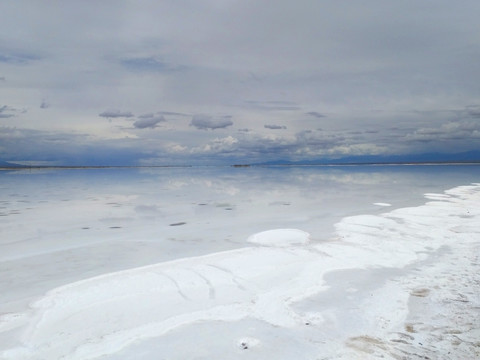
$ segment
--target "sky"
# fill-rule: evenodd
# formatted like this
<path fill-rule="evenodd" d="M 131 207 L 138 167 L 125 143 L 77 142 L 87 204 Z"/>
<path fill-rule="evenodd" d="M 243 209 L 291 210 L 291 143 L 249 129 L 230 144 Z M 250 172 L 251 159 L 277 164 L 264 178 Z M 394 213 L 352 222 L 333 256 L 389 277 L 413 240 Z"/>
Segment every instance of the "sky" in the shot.
<path fill-rule="evenodd" d="M 161 0 L 64 0 L 4 0 L 0 5 L 0 160 L 37 165 L 205 165 L 266 162 L 278 160 L 301 161 L 329 160 L 366 156 L 415 156 L 428 153 L 448 154 L 476 151 L 480 154 L 480 2 L 476 0 L 345 0 Z"/>

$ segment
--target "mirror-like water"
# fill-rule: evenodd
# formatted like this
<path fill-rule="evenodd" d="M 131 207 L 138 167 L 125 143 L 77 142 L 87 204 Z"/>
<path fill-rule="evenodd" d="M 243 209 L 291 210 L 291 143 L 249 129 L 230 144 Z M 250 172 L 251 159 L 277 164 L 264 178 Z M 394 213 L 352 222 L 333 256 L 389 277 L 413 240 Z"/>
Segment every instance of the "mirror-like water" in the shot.
<path fill-rule="evenodd" d="M 220 167 L 190 168 L 134 168 L 0 171 L 0 302 L 7 312 L 22 309 L 33 298 L 56 286 L 96 275 L 168 260 L 205 254 L 247 246 L 246 239 L 253 233 L 276 228 L 296 228 L 310 233 L 313 241 L 323 241 L 334 236 L 334 224 L 344 217 L 364 213 L 375 214 L 396 208 L 417 205 L 425 202 L 423 194 L 429 192 L 439 192 L 452 187 L 477 181 L 480 177 L 480 166 L 355 166 L 333 167 L 260 167 L 242 168 Z"/>
<path fill-rule="evenodd" d="M 423 194 L 429 192 L 440 192 L 454 186 L 480 180 L 480 166 L 460 166 L 356 166 L 334 167 L 269 167 L 235 168 L 225 167 L 187 168 L 147 168 L 1 171 L 0 179 L 0 302 L 12 310 L 24 305 L 34 296 L 40 295 L 52 287 L 108 272 L 170 260 L 247 246 L 245 241 L 252 233 L 277 228 L 296 228 L 309 232 L 314 241 L 321 241 L 333 236 L 333 225 L 343 217 L 363 213 L 378 213 L 395 208 L 421 204 L 425 201 Z M 392 205 L 388 209 L 375 203 Z"/>

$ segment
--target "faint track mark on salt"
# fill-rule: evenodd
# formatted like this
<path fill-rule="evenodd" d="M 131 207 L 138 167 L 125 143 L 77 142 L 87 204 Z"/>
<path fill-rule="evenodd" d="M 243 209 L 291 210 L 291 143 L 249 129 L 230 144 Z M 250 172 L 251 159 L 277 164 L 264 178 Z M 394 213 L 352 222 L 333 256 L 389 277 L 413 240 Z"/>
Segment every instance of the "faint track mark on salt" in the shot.
<path fill-rule="evenodd" d="M 175 278 L 162 272 L 163 273 L 158 274 L 158 275 L 166 277 L 168 279 L 173 283 L 176 288 L 179 295 L 183 298 L 188 301 L 192 301 L 191 300 L 186 294 L 184 294 L 181 288 Z"/>
<path fill-rule="evenodd" d="M 244 291 L 248 290 L 236 279 L 241 279 L 241 278 L 237 276 L 231 271 L 222 267 L 216 265 L 208 264 L 206 265 L 208 266 L 217 269 L 230 275 L 231 277 L 232 282 L 240 289 Z"/>
<path fill-rule="evenodd" d="M 209 299 L 215 299 L 216 295 L 214 286 L 213 285 L 209 279 L 194 269 L 189 268 L 185 270 L 187 270 L 190 271 L 199 277 L 207 284 L 209 292 Z"/>

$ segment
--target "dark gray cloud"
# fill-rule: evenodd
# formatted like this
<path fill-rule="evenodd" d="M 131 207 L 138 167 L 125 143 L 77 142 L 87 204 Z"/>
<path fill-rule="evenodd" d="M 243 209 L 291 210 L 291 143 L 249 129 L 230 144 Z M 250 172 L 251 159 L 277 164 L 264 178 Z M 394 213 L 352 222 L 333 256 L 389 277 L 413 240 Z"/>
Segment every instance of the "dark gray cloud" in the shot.
<path fill-rule="evenodd" d="M 287 127 L 285 126 L 269 124 L 265 124 L 267 125 L 264 125 L 264 128 L 275 130 L 287 129 Z"/>
<path fill-rule="evenodd" d="M 136 57 L 132 58 L 123 59 L 119 62 L 126 68 L 133 71 L 142 71 L 165 72 L 173 72 L 180 71 L 185 69 L 185 67 L 180 65 L 170 63 L 154 57 Z"/>
<path fill-rule="evenodd" d="M 163 116 L 153 117 L 154 116 L 150 117 L 141 118 L 133 123 L 134 127 L 138 129 L 153 128 L 157 127 L 159 123 L 164 122 L 165 122 L 165 120 Z"/>
<path fill-rule="evenodd" d="M 108 110 L 99 114 L 100 117 L 109 118 L 130 118 L 135 116 L 130 112 L 128 112 L 117 110 Z"/>
<path fill-rule="evenodd" d="M 325 115 L 315 111 L 310 111 L 312 112 L 307 112 L 306 115 L 308 115 L 318 118 L 322 118 L 326 117 Z"/>
<path fill-rule="evenodd" d="M 225 116 L 215 117 L 207 115 L 198 114 L 193 116 L 190 125 L 196 127 L 197 129 L 208 130 L 212 130 L 224 128 L 228 127 L 233 125 L 233 121 L 231 120 L 231 116 Z"/>

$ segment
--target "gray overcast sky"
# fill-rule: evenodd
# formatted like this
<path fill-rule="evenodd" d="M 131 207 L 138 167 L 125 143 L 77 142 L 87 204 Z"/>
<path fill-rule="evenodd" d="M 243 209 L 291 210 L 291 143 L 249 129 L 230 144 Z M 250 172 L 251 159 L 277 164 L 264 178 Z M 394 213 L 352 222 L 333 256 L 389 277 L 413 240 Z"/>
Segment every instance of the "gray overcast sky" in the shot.
<path fill-rule="evenodd" d="M 435 152 L 454 153 L 480 149 L 480 0 L 406 0 L 298 1 L 200 0 L 108 0 L 102 1 L 5 0 L 0 3 L 0 160 L 25 161 L 49 164 L 175 164 L 257 162 L 279 159 L 301 160 L 335 158 L 362 155 L 418 154 Z"/>

